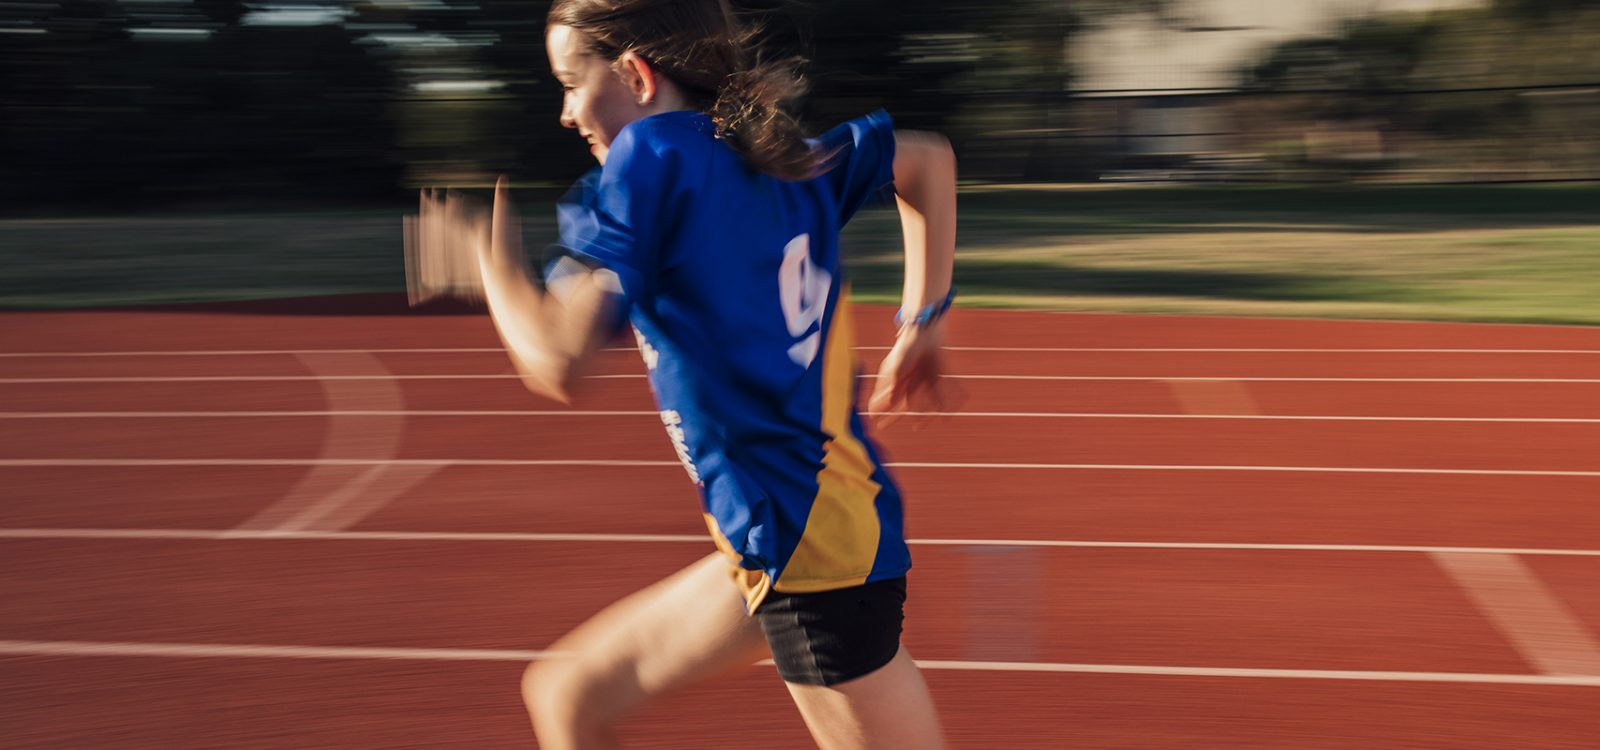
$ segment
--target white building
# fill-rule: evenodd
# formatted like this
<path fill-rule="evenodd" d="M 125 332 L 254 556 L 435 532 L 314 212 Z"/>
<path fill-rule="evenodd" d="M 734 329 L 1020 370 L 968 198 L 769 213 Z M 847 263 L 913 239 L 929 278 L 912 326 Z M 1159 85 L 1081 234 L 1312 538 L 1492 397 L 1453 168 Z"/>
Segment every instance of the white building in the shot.
<path fill-rule="evenodd" d="M 1137 105 L 1130 105 L 1120 129 L 1132 136 L 1126 150 L 1146 154 L 1194 154 L 1218 150 L 1218 136 L 1206 135 L 1226 128 L 1221 114 L 1202 100 L 1180 95 L 1228 90 L 1237 85 L 1238 71 L 1272 45 L 1295 38 L 1334 32 L 1342 21 L 1383 13 L 1482 6 L 1487 0 L 1188 0 L 1177 3 L 1176 18 L 1160 20 L 1140 15 L 1121 19 L 1077 38 L 1071 50 L 1074 87 L 1079 97 L 1141 97 Z M 1174 97 L 1166 101 L 1145 97 Z"/>

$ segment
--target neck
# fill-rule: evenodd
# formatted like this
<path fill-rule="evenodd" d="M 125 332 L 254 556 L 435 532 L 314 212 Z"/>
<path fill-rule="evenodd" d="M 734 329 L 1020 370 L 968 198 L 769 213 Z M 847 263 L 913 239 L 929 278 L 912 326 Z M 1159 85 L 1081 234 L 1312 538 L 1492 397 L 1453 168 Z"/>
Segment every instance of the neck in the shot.
<path fill-rule="evenodd" d="M 688 97 L 684 95 L 680 88 L 668 79 L 661 77 L 658 81 L 658 86 L 655 97 L 644 108 L 646 116 L 667 112 L 694 109 Z"/>

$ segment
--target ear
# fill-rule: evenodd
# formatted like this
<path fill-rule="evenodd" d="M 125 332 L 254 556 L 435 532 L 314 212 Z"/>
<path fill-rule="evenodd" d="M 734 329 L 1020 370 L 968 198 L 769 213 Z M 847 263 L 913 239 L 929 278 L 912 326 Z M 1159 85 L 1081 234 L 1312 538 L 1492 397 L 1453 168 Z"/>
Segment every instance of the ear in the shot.
<path fill-rule="evenodd" d="M 641 106 L 647 106 L 655 100 L 658 92 L 658 82 L 657 75 L 652 66 L 643 58 L 631 51 L 626 51 L 618 59 L 618 71 L 634 96 L 636 102 Z"/>

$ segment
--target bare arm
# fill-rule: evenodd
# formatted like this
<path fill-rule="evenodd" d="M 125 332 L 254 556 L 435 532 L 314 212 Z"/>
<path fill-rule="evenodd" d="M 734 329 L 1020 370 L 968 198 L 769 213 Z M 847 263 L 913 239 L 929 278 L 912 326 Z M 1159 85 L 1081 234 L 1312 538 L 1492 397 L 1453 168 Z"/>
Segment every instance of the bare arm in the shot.
<path fill-rule="evenodd" d="M 905 278 L 901 309 L 906 321 L 898 333 L 896 341 L 880 367 L 868 408 L 875 412 L 892 413 L 907 410 L 912 398 L 925 391 L 942 406 L 940 346 L 943 334 L 942 322 L 937 319 L 923 326 L 914 320 L 921 309 L 942 302 L 951 289 L 956 229 L 956 162 L 948 142 L 937 134 L 900 131 L 896 133 L 896 154 L 893 168 L 905 250 Z"/>
<path fill-rule="evenodd" d="M 912 131 L 897 131 L 894 176 L 905 249 L 905 276 L 902 309 L 911 315 L 926 305 L 943 300 L 951 285 L 956 231 L 956 161 L 948 141 L 938 134 Z"/>
<path fill-rule="evenodd" d="M 526 274 L 520 237 L 520 228 L 504 177 L 496 185 L 494 204 L 486 239 L 479 242 L 479 265 L 491 317 L 505 347 L 525 386 L 535 393 L 569 404 L 573 388 L 584 366 L 604 344 L 618 313 L 619 284 L 612 271 L 581 269 L 562 281 L 558 290 L 543 290 Z"/>

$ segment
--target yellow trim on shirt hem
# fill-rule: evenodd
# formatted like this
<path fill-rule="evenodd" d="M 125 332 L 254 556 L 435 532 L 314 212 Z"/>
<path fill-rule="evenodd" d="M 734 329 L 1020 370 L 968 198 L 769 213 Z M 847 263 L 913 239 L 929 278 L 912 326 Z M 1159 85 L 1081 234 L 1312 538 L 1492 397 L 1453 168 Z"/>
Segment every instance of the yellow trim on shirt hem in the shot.
<path fill-rule="evenodd" d="M 787 580 L 775 585 L 771 588 L 782 593 L 810 593 L 864 584 L 872 572 L 868 570 L 839 577 L 824 579 L 806 579 L 796 582 Z"/>

